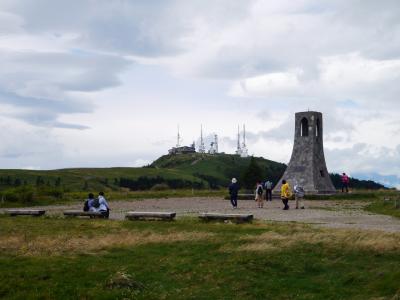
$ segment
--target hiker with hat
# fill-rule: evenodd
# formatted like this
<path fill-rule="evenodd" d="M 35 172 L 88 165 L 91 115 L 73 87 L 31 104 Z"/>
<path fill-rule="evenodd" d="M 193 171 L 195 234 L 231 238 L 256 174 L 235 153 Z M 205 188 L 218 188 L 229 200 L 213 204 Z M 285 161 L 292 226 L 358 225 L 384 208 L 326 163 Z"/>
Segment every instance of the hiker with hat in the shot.
<path fill-rule="evenodd" d="M 237 179 L 236 178 L 232 178 L 231 183 L 229 186 L 229 188 L 230 200 L 233 208 L 236 209 L 237 207 L 237 200 L 238 196 L 239 186 L 237 183 Z"/>

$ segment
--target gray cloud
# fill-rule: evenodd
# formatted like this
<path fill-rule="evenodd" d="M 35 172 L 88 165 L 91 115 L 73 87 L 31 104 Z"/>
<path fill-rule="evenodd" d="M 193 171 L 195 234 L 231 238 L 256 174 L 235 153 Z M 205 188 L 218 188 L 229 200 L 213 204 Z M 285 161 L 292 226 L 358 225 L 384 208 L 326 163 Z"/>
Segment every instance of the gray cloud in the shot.
<path fill-rule="evenodd" d="M 93 111 L 94 105 L 87 101 L 74 97 L 72 92 L 92 92 L 119 85 L 118 75 L 131 63 L 123 58 L 108 55 L 71 53 L 46 53 L 34 52 L 12 53 L 2 51 L 0 55 L 4 61 L 0 74 L 0 102 L 16 107 L 16 111 L 8 114 L 32 124 L 42 126 L 77 129 L 84 129 L 88 127 L 77 124 L 68 124 L 57 121 L 58 117 L 63 114 L 88 113 Z"/>

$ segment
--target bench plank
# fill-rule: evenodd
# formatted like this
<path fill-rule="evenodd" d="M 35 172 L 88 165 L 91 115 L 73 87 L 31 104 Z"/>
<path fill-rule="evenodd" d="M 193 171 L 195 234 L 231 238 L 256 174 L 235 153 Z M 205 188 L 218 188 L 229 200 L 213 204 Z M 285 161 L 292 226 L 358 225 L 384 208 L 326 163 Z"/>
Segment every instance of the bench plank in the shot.
<path fill-rule="evenodd" d="M 200 213 L 199 218 L 206 221 L 217 220 L 221 221 L 232 220 L 238 222 L 251 222 L 254 218 L 252 214 L 230 214 L 212 213 Z"/>
<path fill-rule="evenodd" d="M 77 210 L 67 210 L 62 213 L 66 216 L 75 217 L 79 216 L 96 217 L 103 217 L 103 214 L 100 212 L 93 212 Z"/>
<path fill-rule="evenodd" d="M 11 209 L 13 210 L 8 210 L 5 212 L 11 216 L 24 215 L 39 216 L 44 215 L 46 211 L 45 210 L 41 210 L 23 209 Z"/>
<path fill-rule="evenodd" d="M 129 211 L 131 212 L 127 212 L 125 218 L 131 220 L 150 219 L 172 220 L 176 217 L 176 212 L 141 212 Z"/>

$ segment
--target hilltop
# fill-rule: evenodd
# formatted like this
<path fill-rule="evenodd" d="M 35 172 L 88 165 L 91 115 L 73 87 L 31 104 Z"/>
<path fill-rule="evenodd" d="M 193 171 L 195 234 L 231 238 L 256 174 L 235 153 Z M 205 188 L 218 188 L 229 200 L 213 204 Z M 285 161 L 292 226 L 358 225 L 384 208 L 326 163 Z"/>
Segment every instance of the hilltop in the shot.
<path fill-rule="evenodd" d="M 221 154 L 207 154 L 193 153 L 195 154 L 171 155 L 164 155 L 152 163 L 150 167 L 160 169 L 177 170 L 204 180 L 213 188 L 227 185 L 232 177 L 240 178 L 245 169 L 249 166 L 251 157 L 243 158 L 237 155 L 219 153 Z M 261 169 L 263 174 L 261 179 L 268 178 L 275 182 L 281 177 L 287 165 L 259 157 L 253 157 L 257 164 Z"/>

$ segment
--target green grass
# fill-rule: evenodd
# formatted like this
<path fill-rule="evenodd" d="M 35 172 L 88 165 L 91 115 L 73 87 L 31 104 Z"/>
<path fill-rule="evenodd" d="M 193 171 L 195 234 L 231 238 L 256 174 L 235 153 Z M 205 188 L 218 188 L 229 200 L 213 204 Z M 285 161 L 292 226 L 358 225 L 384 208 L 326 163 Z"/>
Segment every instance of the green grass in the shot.
<path fill-rule="evenodd" d="M 316 229 L 305 225 L 291 224 L 257 223 L 244 225 L 199 222 L 193 219 L 184 219 L 173 222 L 141 222 L 47 218 L 20 218 L 0 217 L 0 298 L 11 299 L 368 299 L 380 297 L 390 299 L 400 295 L 399 283 L 400 277 L 400 248 L 398 235 L 365 233 L 354 231 Z M 106 238 L 107 243 L 96 245 Z"/>
<path fill-rule="evenodd" d="M 206 197 L 219 197 L 223 198 L 226 194 L 226 190 L 196 190 L 179 189 L 175 190 L 155 191 L 112 191 L 106 192 L 106 196 L 109 201 L 127 200 L 130 201 L 149 199 L 175 198 Z M 21 207 L 34 206 L 55 205 L 74 204 L 78 202 L 83 203 L 84 199 L 87 199 L 88 193 L 91 192 L 96 195 L 97 191 L 93 190 L 91 191 L 71 192 L 65 193 L 61 199 L 43 196 L 35 196 L 33 200 L 28 202 L 16 201 L 0 201 L 0 208 Z"/>
<path fill-rule="evenodd" d="M 34 170 L 0 169 L 0 177 L 5 178 L 10 177 L 12 182 L 18 178 L 23 182 L 25 181 L 31 185 L 35 185 L 38 175 L 43 179 L 45 183 L 49 182 L 53 187 L 58 177 L 61 178 L 61 186 L 66 189 L 72 191 L 81 191 L 86 183 L 90 189 L 103 190 L 118 189 L 119 187 L 113 183 L 115 179 L 123 178 L 136 179 L 142 176 L 153 177 L 161 176 L 165 179 L 179 179 L 194 182 L 202 182 L 202 180 L 190 174 L 178 170 L 168 169 L 142 168 L 128 168 L 122 167 L 120 168 L 78 168 L 70 169 L 48 170 Z"/>
<path fill-rule="evenodd" d="M 400 197 L 396 199 L 398 200 L 396 201 L 395 199 L 387 200 L 378 200 L 373 202 L 366 207 L 365 210 L 375 213 L 380 214 L 389 215 L 395 217 L 400 218 Z"/>
<path fill-rule="evenodd" d="M 306 195 L 305 199 L 310 200 L 367 200 L 369 201 L 379 199 L 382 195 L 386 195 L 387 191 L 374 191 L 362 190 L 358 190 L 351 193 L 342 193 L 338 191 L 336 194 L 328 195 Z"/>
<path fill-rule="evenodd" d="M 241 174 L 249 165 L 251 157 L 243 158 L 237 155 L 223 154 L 212 155 L 195 153 L 197 154 L 177 155 L 175 156 L 165 155 L 153 162 L 152 166 L 159 168 L 173 169 L 181 171 L 187 174 L 191 174 L 195 176 L 208 176 L 216 179 L 219 185 L 225 186 L 228 185 L 232 177 L 240 178 Z M 256 162 L 265 173 L 264 176 L 278 180 L 283 173 L 287 165 L 259 157 L 255 157 Z"/>

